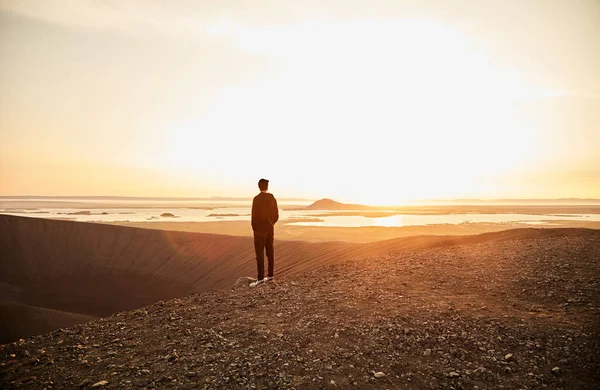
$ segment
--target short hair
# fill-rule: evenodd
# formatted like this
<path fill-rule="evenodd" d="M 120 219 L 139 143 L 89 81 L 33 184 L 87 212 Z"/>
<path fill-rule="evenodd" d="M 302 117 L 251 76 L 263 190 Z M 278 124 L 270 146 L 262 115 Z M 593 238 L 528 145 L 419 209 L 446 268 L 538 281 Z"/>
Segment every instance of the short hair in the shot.
<path fill-rule="evenodd" d="M 258 186 L 260 190 L 267 190 L 268 188 L 268 186 L 269 180 L 262 178 L 258 181 Z"/>

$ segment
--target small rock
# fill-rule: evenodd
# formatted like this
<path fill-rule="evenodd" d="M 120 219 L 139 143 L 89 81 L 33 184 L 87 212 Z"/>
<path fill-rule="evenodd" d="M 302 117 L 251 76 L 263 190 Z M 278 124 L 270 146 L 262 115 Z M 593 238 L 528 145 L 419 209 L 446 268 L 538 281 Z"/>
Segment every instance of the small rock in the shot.
<path fill-rule="evenodd" d="M 452 371 L 447 375 L 451 378 L 456 378 L 460 376 L 460 374 L 454 371 Z"/>
<path fill-rule="evenodd" d="M 254 282 L 256 280 L 250 277 L 239 277 L 235 283 L 236 288 L 237 287 L 249 287 L 250 283 Z"/>
<path fill-rule="evenodd" d="M 78 387 L 80 388 L 84 387 L 88 385 L 93 381 L 89 379 L 84 379 L 83 381 L 79 383 Z"/>
<path fill-rule="evenodd" d="M 170 362 L 171 362 L 175 361 L 179 359 L 179 355 L 175 352 L 174 352 L 171 354 L 167 355 L 166 359 Z"/>
<path fill-rule="evenodd" d="M 560 373 L 560 369 L 557 365 L 556 367 L 552 368 L 552 370 L 551 370 L 554 375 L 559 375 Z"/>
<path fill-rule="evenodd" d="M 386 374 L 382 372 L 376 372 L 373 374 L 375 378 L 381 378 L 386 376 Z"/>
<path fill-rule="evenodd" d="M 512 359 L 513 355 L 512 353 L 509 353 L 505 355 L 504 359 L 508 361 L 510 361 Z"/>
<path fill-rule="evenodd" d="M 96 383 L 91 386 L 93 388 L 102 387 L 108 384 L 108 381 L 104 380 L 103 380 L 101 381 L 100 381 Z"/>
<path fill-rule="evenodd" d="M 430 350 L 429 348 L 425 350 L 423 354 L 425 356 L 430 356 L 432 351 L 431 352 L 431 348 Z"/>
<path fill-rule="evenodd" d="M 333 380 L 332 381 L 331 379 L 330 384 L 334 386 L 336 385 L 336 382 Z"/>

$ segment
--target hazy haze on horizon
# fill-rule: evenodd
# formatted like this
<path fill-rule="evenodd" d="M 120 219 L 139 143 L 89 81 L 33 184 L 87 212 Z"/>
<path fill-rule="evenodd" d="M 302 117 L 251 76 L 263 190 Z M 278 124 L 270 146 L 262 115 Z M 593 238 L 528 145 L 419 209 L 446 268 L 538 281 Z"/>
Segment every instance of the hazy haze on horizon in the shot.
<path fill-rule="evenodd" d="M 281 197 L 330 198 L 343 201 L 394 204 L 408 198 L 600 198 L 600 2 L 592 0 L 528 0 L 512 2 L 461 0 L 437 1 L 231 1 L 211 2 L 185 1 L 0 1 L 0 195 L 86 195 L 204 197 L 248 197 L 254 194 L 259 177 L 270 178 L 273 192 Z"/>

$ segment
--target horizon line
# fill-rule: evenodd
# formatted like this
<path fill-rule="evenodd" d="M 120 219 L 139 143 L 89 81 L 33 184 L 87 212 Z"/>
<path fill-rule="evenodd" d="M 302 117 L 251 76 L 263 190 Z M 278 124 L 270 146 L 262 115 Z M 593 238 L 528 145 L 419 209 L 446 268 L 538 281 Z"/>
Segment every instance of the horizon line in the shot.
<path fill-rule="evenodd" d="M 0 199 L 12 199 L 16 198 L 23 199 L 70 199 L 125 200 L 185 200 L 189 201 L 200 200 L 250 200 L 253 196 L 243 197 L 221 196 L 189 197 L 149 196 L 122 196 L 100 195 L 0 195 Z M 560 197 L 562 198 L 455 198 L 451 199 L 439 198 L 428 198 L 416 199 L 398 200 L 398 202 L 496 202 L 506 202 L 559 201 L 585 201 L 600 202 L 600 198 Z M 333 198 L 326 197 L 318 198 L 292 197 L 280 197 L 281 200 L 314 201 L 326 199 L 331 200 L 336 200 Z"/>

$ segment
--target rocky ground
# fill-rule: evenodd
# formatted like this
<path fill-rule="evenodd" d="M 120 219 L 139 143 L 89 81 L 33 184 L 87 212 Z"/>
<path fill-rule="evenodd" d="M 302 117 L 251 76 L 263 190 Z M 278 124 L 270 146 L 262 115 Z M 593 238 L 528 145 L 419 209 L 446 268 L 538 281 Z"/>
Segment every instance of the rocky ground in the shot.
<path fill-rule="evenodd" d="M 1 387 L 10 389 L 139 388 L 269 389 L 273 388 L 442 389 L 591 389 L 600 387 L 600 230 L 565 230 L 558 234 L 541 234 L 516 239 L 403 252 L 376 258 L 363 258 L 325 267 L 254 288 L 240 287 L 212 291 L 154 305 L 0 347 Z"/>

